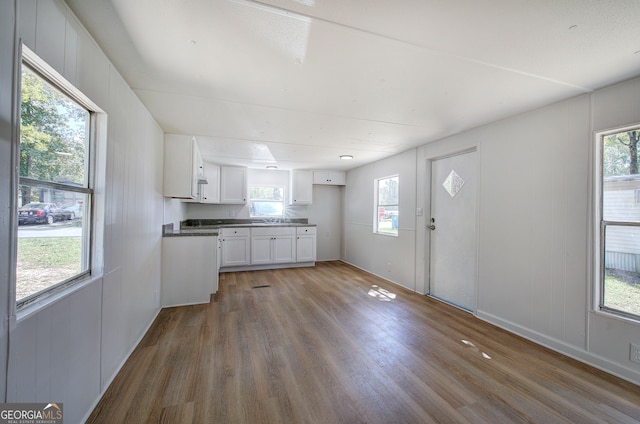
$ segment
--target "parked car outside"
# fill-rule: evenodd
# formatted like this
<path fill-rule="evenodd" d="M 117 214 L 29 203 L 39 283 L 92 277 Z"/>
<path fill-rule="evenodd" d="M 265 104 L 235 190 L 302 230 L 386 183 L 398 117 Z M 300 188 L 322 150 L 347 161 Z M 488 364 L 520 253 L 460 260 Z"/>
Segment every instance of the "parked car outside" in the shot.
<path fill-rule="evenodd" d="M 51 203 L 30 203 L 19 208 L 18 217 L 18 221 L 19 225 L 26 224 L 33 224 L 44 223 L 51 224 L 56 221 L 69 220 L 73 219 L 73 212 L 64 211 Z"/>
<path fill-rule="evenodd" d="M 79 218 L 83 216 L 83 205 L 79 203 L 76 203 L 72 204 L 62 205 L 62 210 L 66 212 L 71 214 L 71 219 Z"/>

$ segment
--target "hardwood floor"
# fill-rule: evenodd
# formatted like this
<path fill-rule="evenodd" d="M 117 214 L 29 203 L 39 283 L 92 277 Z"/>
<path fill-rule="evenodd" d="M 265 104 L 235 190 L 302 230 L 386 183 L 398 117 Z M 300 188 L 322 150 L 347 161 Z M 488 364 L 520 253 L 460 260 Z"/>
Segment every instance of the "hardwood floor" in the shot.
<path fill-rule="evenodd" d="M 640 388 L 485 323 L 460 310 L 406 290 L 340 262 L 322 262 L 315 267 L 220 274 L 220 291 L 210 304 L 164 309 L 91 414 L 89 423 L 437 423 L 640 423 Z"/>

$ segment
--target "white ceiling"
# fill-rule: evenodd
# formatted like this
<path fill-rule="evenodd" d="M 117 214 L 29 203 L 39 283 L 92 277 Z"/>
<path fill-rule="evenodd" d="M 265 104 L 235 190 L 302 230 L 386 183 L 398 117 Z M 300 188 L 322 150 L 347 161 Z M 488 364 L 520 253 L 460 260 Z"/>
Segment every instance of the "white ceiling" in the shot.
<path fill-rule="evenodd" d="M 640 0 L 335 0 L 66 0 L 166 133 L 196 136 L 205 160 L 260 168 L 273 163 L 284 169 L 348 169 L 487 123 L 640 75 Z M 341 153 L 354 155 L 353 161 L 339 161 Z"/>

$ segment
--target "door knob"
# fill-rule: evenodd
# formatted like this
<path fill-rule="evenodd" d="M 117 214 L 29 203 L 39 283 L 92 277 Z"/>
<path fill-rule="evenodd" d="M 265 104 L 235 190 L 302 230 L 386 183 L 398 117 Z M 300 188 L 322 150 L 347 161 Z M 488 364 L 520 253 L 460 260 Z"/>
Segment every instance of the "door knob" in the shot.
<path fill-rule="evenodd" d="M 427 227 L 431 230 L 435 230 L 436 226 L 435 228 L 435 225 L 432 224 Z"/>

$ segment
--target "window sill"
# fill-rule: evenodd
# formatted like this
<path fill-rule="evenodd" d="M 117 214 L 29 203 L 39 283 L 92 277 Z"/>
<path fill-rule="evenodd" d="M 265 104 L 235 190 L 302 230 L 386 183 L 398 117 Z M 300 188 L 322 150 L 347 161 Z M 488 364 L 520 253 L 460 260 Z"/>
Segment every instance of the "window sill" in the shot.
<path fill-rule="evenodd" d="M 61 301 L 71 295 L 96 282 L 97 281 L 102 279 L 101 275 L 97 276 L 90 276 L 71 285 L 57 292 L 36 301 L 16 311 L 15 318 L 15 322 L 18 323 Z"/>
<path fill-rule="evenodd" d="M 400 235 L 396 234 L 387 233 L 379 232 L 375 232 L 372 234 L 377 235 L 389 237 L 396 237 L 396 238 Z"/>
<path fill-rule="evenodd" d="M 640 325 L 640 318 L 634 318 L 608 311 L 599 309 L 595 309 L 593 312 L 596 316 L 605 317 L 611 319 L 615 319 L 624 323 L 636 325 Z"/>

